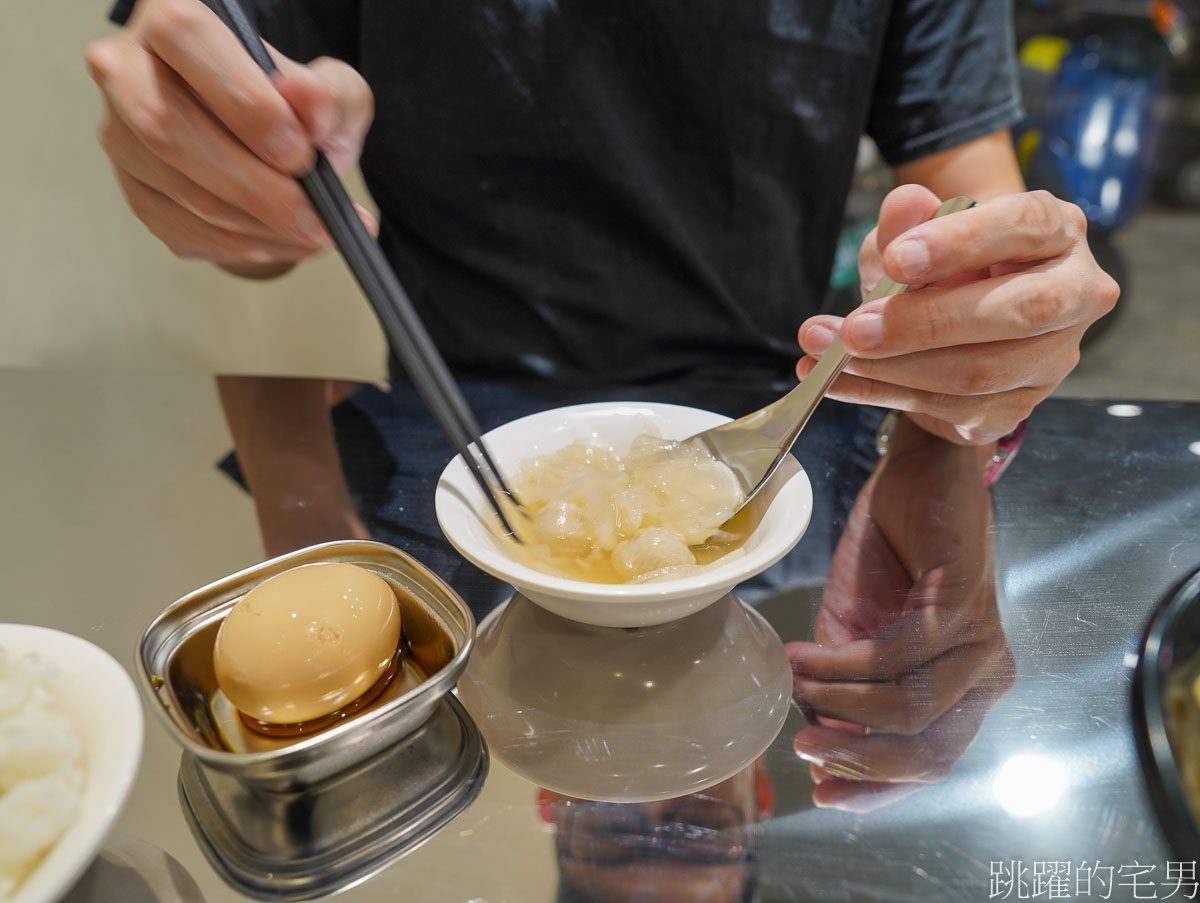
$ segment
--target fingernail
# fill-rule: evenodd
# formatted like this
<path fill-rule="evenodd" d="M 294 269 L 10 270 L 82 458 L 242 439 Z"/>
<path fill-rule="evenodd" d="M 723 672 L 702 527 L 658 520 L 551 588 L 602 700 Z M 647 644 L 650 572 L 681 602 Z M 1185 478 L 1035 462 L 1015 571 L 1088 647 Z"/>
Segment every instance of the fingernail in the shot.
<path fill-rule="evenodd" d="M 268 137 L 266 141 L 267 150 L 273 156 L 281 160 L 296 156 L 304 150 L 306 145 L 306 140 L 295 128 L 289 125 L 283 125 L 276 128 Z"/>
<path fill-rule="evenodd" d="M 817 325 L 810 328 L 806 336 L 806 342 L 810 349 L 816 351 L 822 351 L 828 349 L 832 344 L 835 337 L 835 333 L 826 327 Z"/>
<path fill-rule="evenodd" d="M 906 280 L 910 282 L 915 281 L 926 273 L 930 266 L 930 257 L 926 243 L 918 239 L 909 239 L 903 241 L 898 245 L 896 254 L 899 266 Z"/>
<path fill-rule="evenodd" d="M 841 756 L 834 754 L 823 756 L 818 753 L 794 746 L 794 751 L 800 759 L 818 767 L 827 772 L 834 777 L 849 781 L 860 782 L 865 780 L 866 776 L 860 764 L 844 760 Z"/>
<path fill-rule="evenodd" d="M 871 350 L 880 347 L 883 343 L 883 317 L 877 313 L 862 313 L 855 317 L 851 318 L 843 328 L 844 338 L 855 348 L 861 350 Z"/>
<path fill-rule="evenodd" d="M 793 744 L 794 753 L 802 760 L 823 769 L 825 768 L 825 760 L 820 756 L 798 745 Z"/>
<path fill-rule="evenodd" d="M 863 781 L 867 776 L 866 762 L 858 756 L 844 750 L 808 743 L 802 732 L 793 741 L 793 751 L 799 758 L 824 770 L 837 777 L 853 781 Z"/>
<path fill-rule="evenodd" d="M 372 235 L 377 237 L 379 233 L 379 224 L 377 219 L 371 212 L 361 205 L 356 203 L 354 206 L 365 226 Z"/>

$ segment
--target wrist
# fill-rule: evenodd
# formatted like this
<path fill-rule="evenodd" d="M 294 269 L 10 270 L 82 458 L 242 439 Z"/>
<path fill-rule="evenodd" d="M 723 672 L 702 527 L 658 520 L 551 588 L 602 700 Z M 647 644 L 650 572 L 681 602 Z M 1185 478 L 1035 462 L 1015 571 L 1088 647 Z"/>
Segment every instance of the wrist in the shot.
<path fill-rule="evenodd" d="M 989 487 L 995 483 L 1005 471 L 1018 451 L 1023 440 L 1027 422 L 1022 420 L 1013 431 L 996 441 L 992 456 L 985 466 L 984 477 L 985 485 Z"/>
<path fill-rule="evenodd" d="M 952 443 L 929 432 L 900 411 L 890 410 L 884 417 L 876 434 L 876 451 L 882 457 L 889 453 L 902 453 L 923 443 L 944 443 L 975 457 L 985 486 L 992 486 L 1006 469 L 1019 448 L 1024 435 L 1025 421 L 1021 422 L 1013 432 L 994 442 L 979 446 L 964 446 Z"/>
<path fill-rule="evenodd" d="M 278 262 L 280 263 L 256 264 L 234 264 L 220 265 L 220 268 L 231 274 L 242 278 L 260 280 L 272 279 L 283 275 L 293 268 L 294 264 L 290 262 Z"/>

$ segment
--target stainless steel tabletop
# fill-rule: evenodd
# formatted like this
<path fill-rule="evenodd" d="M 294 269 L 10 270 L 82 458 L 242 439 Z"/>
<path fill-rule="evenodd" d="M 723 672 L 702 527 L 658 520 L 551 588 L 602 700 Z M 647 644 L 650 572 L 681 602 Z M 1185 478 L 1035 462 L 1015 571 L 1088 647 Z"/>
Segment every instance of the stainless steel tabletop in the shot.
<path fill-rule="evenodd" d="M 492 748 L 488 774 L 470 806 L 425 843 L 341 894 L 346 901 L 761 900 L 815 900 L 1162 899 L 1194 896 L 1196 877 L 1167 847 L 1147 801 L 1131 732 L 1130 685 L 1140 632 L 1154 604 L 1176 581 L 1200 566 L 1200 404 L 1053 400 L 1035 411 L 1022 451 L 990 494 L 954 490 L 955 459 L 911 460 L 862 499 L 833 560 L 830 575 L 755 597 L 753 613 L 731 599 L 719 614 L 765 642 L 754 675 L 778 671 L 759 614 L 784 642 L 811 640 L 815 624 L 825 646 L 800 650 L 801 696 L 825 721 L 812 728 L 797 704 L 757 743 L 758 714 L 742 723 L 721 693 L 745 692 L 746 706 L 762 704 L 761 682 L 738 691 L 739 671 L 720 670 L 718 682 L 696 670 L 637 732 L 661 760 L 661 794 L 653 773 L 639 775 L 638 802 L 588 803 L 578 761 L 600 762 L 606 723 L 567 705 L 554 713 L 554 736 L 539 731 L 534 702 L 522 758 L 508 747 Z M 11 591 L 0 619 L 56 627 L 97 642 L 131 668 L 140 630 L 172 599 L 254 561 L 247 502 L 216 475 L 230 502 L 190 503 L 170 473 L 211 472 L 224 442 L 179 401 L 203 396 L 202 380 L 188 376 L 45 376 L 0 373 L 0 407 L 36 396 L 46 420 L 4 440 L 4 466 L 21 468 L 40 455 L 54 456 L 62 480 L 9 473 L 3 568 Z M 104 855 L 68 900 L 247 900 L 223 879 L 190 829 L 179 792 L 181 749 L 150 719 L 138 782 Z M 728 717 L 730 743 L 744 737 L 742 766 L 733 777 L 690 794 L 671 765 L 672 751 L 719 732 Z M 483 694 L 459 693 L 486 738 L 496 699 L 483 669 Z M 132 504 L 143 531 L 105 531 L 106 511 Z M 678 832 L 716 814 L 733 819 L 713 837 Z M 560 679 L 577 690 L 605 665 L 593 659 Z M 59 526 L 30 537 L 20 526 L 36 508 Z M 579 741 L 572 763 L 540 754 L 564 738 Z M 518 620 L 519 600 L 483 626 Z M 147 477 L 149 462 L 170 454 L 166 475 Z M 801 731 L 810 739 L 807 760 L 792 749 Z M 41 440 L 77 443 L 70 451 L 41 449 Z M 823 668 L 846 678 L 835 685 L 812 677 Z M 860 647 L 866 638 L 895 635 L 892 645 Z M 896 657 L 883 665 L 871 656 L 881 647 Z M 722 648 L 709 624 L 705 648 Z M 864 671 L 854 676 L 853 654 L 859 648 Z M 539 687 L 555 679 L 542 661 Z"/>
<path fill-rule="evenodd" d="M 1053 400 L 1040 407 L 1030 423 L 1030 438 L 994 491 L 996 576 L 1005 635 L 1016 661 L 1016 683 L 990 710 L 976 738 L 945 780 L 901 801 L 865 815 L 807 809 L 808 786 L 782 755 L 773 763 L 794 801 L 765 825 L 766 869 L 771 886 L 799 888 L 795 900 L 1158 899 L 1194 893 L 1196 883 L 1177 880 L 1188 871 L 1165 846 L 1150 809 L 1136 758 L 1130 720 L 1130 687 L 1140 634 L 1152 606 L 1181 577 L 1200 565 L 1200 407 L 1194 405 Z M 781 599 L 764 609 L 786 636 L 790 630 L 776 613 Z M 1059 885 L 1051 877 L 1056 870 L 1068 877 Z"/>

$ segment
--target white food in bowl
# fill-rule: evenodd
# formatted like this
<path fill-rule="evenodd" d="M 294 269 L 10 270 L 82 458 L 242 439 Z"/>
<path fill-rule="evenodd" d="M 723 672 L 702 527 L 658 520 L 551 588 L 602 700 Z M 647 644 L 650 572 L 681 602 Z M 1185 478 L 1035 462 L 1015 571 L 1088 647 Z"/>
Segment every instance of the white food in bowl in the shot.
<path fill-rule="evenodd" d="M 731 552 L 748 534 L 753 522 L 746 516 L 729 523 L 745 498 L 734 472 L 698 442 L 683 443 L 645 435 L 637 437 L 628 449 L 613 450 L 580 439 L 555 452 L 525 459 L 510 482 L 529 519 L 514 511 L 509 518 L 523 541 L 507 549 L 516 560 L 551 575 L 600 583 L 644 582 L 685 576 Z"/>
<path fill-rule="evenodd" d="M 696 573 L 665 580 L 626 584 L 599 584 L 548 575 L 514 560 L 507 544 L 492 533 L 490 507 L 460 457 L 450 461 L 439 482 L 435 499 L 437 517 L 446 536 L 462 555 L 485 571 L 509 583 L 538 605 L 571 619 L 600 626 L 634 627 L 671 622 L 716 601 L 738 585 L 781 559 L 803 535 L 811 516 L 812 492 L 807 476 L 793 457 L 789 456 L 752 504 L 760 507 L 759 521 L 736 555 L 731 554 Z M 521 462 L 533 456 L 549 454 L 580 439 L 611 448 L 628 448 L 637 436 L 656 433 L 667 439 L 684 439 L 729 419 L 711 412 L 677 405 L 635 402 L 606 402 L 553 409 L 508 423 L 485 435 L 488 448 L 503 473 L 515 473 Z"/>
<path fill-rule="evenodd" d="M 69 718 L 57 706 L 51 688 L 55 672 L 51 664 L 29 653 L 18 657 L 0 646 L 0 901 L 8 901 L 48 850 L 66 832 L 79 807 L 83 787 L 82 744 Z"/>
<path fill-rule="evenodd" d="M 80 805 L 66 830 L 51 847 L 17 889 L 10 903 L 50 903 L 61 898 L 91 863 L 110 832 L 128 796 L 139 766 L 143 737 L 142 708 L 133 684 L 126 670 L 105 651 L 78 636 L 43 627 L 0 623 L 0 646 L 16 657 L 31 654 L 55 667 L 46 684 L 57 709 L 69 719 L 81 743 L 83 780 Z"/>

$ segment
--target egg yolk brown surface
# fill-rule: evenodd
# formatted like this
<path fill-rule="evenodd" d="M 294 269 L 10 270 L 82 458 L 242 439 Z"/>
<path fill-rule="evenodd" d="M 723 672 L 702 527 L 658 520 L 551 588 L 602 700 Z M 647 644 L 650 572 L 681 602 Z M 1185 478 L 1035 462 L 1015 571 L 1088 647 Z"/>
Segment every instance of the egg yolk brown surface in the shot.
<path fill-rule="evenodd" d="M 216 679 L 220 688 L 237 709 L 254 719 L 274 724 L 298 724 L 328 715 L 364 694 L 386 672 L 398 647 L 401 629 L 400 610 L 393 590 L 381 576 L 353 564 L 322 563 L 301 566 L 274 576 L 251 590 L 227 615 L 219 630 L 213 652 Z"/>

